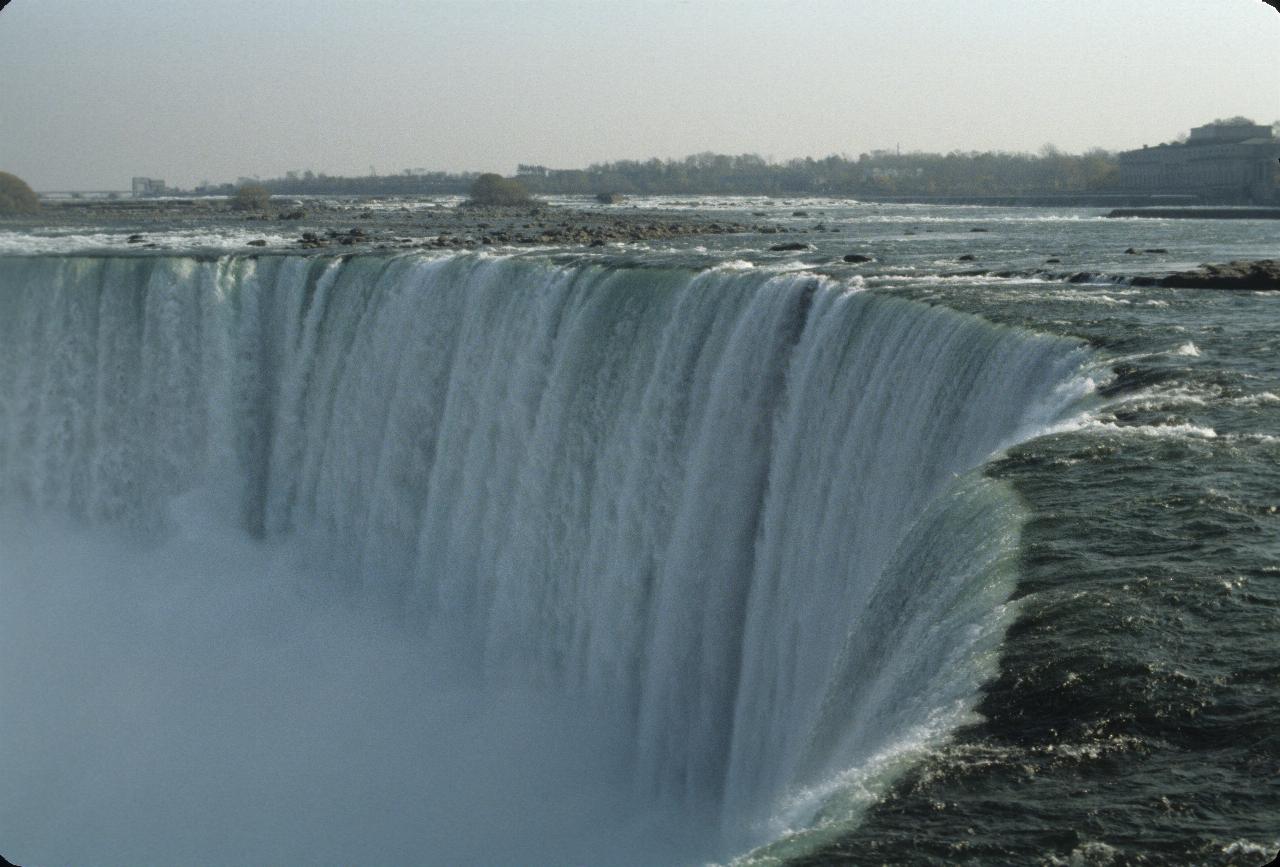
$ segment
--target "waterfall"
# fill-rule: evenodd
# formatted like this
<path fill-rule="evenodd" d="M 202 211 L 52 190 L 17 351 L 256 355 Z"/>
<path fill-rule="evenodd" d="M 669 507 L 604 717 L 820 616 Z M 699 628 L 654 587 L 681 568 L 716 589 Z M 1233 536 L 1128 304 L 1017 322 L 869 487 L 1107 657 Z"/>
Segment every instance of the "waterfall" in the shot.
<path fill-rule="evenodd" d="M 518 680 L 598 706 L 626 726 L 634 798 L 677 805 L 692 826 L 714 828 L 720 855 L 761 843 L 811 819 L 855 771 L 892 752 L 908 733 L 938 737 L 968 709 L 999 645 L 1020 520 L 1016 500 L 976 470 L 997 450 L 1033 435 L 1074 408 L 1085 350 L 1078 345 L 800 273 L 597 266 L 475 255 L 360 257 L 37 257 L 0 259 L 0 500 L 79 521 L 162 535 L 192 503 L 233 520 L 248 539 L 299 541 L 317 573 L 450 646 L 452 663 L 495 685 Z"/>

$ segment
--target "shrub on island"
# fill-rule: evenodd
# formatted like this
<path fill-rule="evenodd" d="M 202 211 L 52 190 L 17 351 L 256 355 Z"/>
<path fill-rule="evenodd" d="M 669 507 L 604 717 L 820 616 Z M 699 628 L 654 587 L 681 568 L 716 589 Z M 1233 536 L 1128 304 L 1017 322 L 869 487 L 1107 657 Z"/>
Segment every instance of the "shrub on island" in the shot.
<path fill-rule="evenodd" d="M 242 211 L 257 210 L 264 210 L 270 205 L 271 193 L 263 186 L 252 184 L 247 184 L 238 188 L 231 199 L 230 206 L 232 210 Z"/>
<path fill-rule="evenodd" d="M 486 206 L 516 206 L 527 205 L 533 202 L 528 191 L 518 180 L 504 178 L 496 173 L 487 173 L 479 176 L 473 183 L 469 191 L 469 198 L 467 204 Z"/>
<path fill-rule="evenodd" d="M 4 172 L 0 172 L 0 215 L 17 215 L 34 214 L 40 210 L 40 203 L 34 191 L 21 179 L 14 175 Z"/>

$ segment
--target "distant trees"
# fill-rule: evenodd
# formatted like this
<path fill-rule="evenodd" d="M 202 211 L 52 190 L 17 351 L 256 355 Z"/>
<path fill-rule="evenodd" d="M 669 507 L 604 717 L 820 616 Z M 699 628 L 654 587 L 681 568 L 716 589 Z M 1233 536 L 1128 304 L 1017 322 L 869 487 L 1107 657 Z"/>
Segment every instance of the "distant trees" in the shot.
<path fill-rule="evenodd" d="M 1119 170 L 1114 155 L 1096 149 L 1077 156 L 1047 144 L 1038 155 L 1006 152 L 898 153 L 894 151 L 877 151 L 854 158 L 844 155 L 771 162 L 756 154 L 730 155 L 703 153 L 677 160 L 619 161 L 570 170 L 550 170 L 520 177 L 534 193 L 594 194 L 604 190 L 628 194 L 904 196 L 968 197 L 1087 193 L 1112 187 Z"/>
<path fill-rule="evenodd" d="M 259 184 L 245 184 L 237 189 L 231 200 L 231 208 L 238 211 L 263 210 L 270 206 L 271 192 Z"/>
<path fill-rule="evenodd" d="M 505 178 L 495 173 L 486 173 L 479 176 L 473 183 L 469 191 L 469 203 L 474 205 L 507 206 L 525 205 L 531 202 L 529 191 L 520 181 Z"/>
<path fill-rule="evenodd" d="M 4 172 L 0 172 L 0 216 L 33 214 L 39 211 L 40 205 L 38 198 L 32 189 L 21 179 L 14 175 Z"/>
<path fill-rule="evenodd" d="M 372 176 L 333 176 L 307 170 L 299 177 L 287 177 L 265 180 L 260 183 L 275 195 L 446 195 L 466 194 L 477 173 L 417 172 L 411 175 L 400 174 Z"/>
<path fill-rule="evenodd" d="M 809 195 L 903 197 L 1004 197 L 1093 193 L 1114 188 L 1119 166 L 1113 154 L 1097 149 L 1074 155 L 1048 144 L 1037 154 L 1002 152 L 901 153 L 883 149 L 855 156 L 839 155 L 774 162 L 755 154 L 728 155 L 705 152 L 678 159 L 623 160 L 571 169 L 554 169 L 539 165 L 521 165 L 514 180 L 497 175 L 430 173 L 356 177 L 332 177 L 321 174 L 264 181 L 261 185 L 278 195 L 320 194 L 335 195 L 443 195 L 468 193 L 476 204 L 529 204 L 531 195 L 562 194 L 595 195 L 605 191 L 629 195 L 665 194 L 690 195 Z"/>

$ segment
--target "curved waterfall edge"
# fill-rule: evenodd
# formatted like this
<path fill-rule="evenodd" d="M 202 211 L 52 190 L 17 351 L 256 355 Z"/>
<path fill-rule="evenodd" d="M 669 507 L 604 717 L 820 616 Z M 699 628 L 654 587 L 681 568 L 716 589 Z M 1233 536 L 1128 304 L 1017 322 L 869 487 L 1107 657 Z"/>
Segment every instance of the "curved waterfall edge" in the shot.
<path fill-rule="evenodd" d="M 128 524 L 144 534 L 229 514 L 253 539 L 306 541 L 308 568 L 413 614 L 451 648 L 451 662 L 499 682 L 522 679 L 608 706 L 636 746 L 627 759 L 635 803 L 676 804 L 690 827 L 716 828 L 709 852 L 736 852 L 806 826 L 834 827 L 855 817 L 862 790 L 964 720 L 999 648 L 1019 520 L 1015 502 L 979 469 L 992 454 L 1080 412 L 1091 390 L 1082 346 L 875 293 L 853 292 L 814 275 L 557 266 L 532 260 L 473 257 L 0 259 L 0 496 L 90 524 Z"/>

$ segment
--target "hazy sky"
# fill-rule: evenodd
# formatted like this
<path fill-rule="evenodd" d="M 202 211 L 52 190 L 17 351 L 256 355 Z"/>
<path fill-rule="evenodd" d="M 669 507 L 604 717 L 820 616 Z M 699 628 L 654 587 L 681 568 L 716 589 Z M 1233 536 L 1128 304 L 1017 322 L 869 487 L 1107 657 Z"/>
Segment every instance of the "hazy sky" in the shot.
<path fill-rule="evenodd" d="M 707 150 L 784 158 L 900 147 L 905 150 L 1037 149 L 1048 141 L 1073 152 L 1097 145 L 1116 150 L 1161 141 L 1215 117 L 1243 114 L 1265 123 L 1280 119 L 1280 15 L 1259 0 L 507 0 L 218 0 L 13 0 L 0 14 L 0 168 L 22 176 L 38 189 L 125 189 L 135 173 L 183 185 L 309 168 L 334 174 L 397 172 L 406 168 L 514 170 L 519 161 L 569 167 L 618 158 L 676 157 Z"/>

